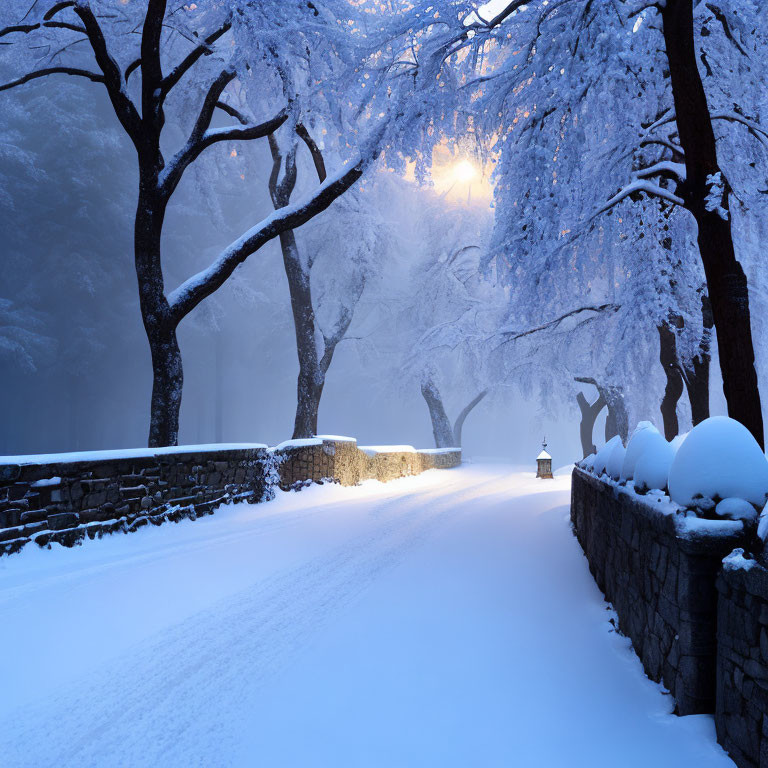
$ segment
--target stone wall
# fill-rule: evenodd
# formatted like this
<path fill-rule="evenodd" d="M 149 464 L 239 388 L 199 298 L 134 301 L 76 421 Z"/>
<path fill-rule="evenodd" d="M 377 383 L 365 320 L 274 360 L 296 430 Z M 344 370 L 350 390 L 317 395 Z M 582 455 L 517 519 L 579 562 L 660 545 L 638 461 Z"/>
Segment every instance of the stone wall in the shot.
<path fill-rule="evenodd" d="M 618 615 L 620 630 L 629 637 L 650 678 L 665 685 L 675 698 L 678 714 L 710 713 L 715 711 L 715 682 L 717 603 L 716 579 L 724 556 L 743 543 L 744 537 L 741 524 L 730 521 L 699 521 L 662 503 L 641 497 L 633 491 L 599 479 L 577 468 L 573 471 L 571 517 L 576 535 L 584 551 L 597 584 Z"/>
<path fill-rule="evenodd" d="M 378 449 L 361 450 L 352 438 L 329 438 L 290 442 L 271 450 L 264 445 L 201 446 L 166 449 L 139 449 L 17 458 L 0 464 L 0 555 L 13 553 L 32 542 L 45 547 L 54 541 L 70 547 L 88 537 L 92 539 L 113 532 L 131 532 L 145 525 L 209 515 L 219 504 L 243 501 L 254 503 L 272 499 L 275 486 L 287 489 L 325 480 L 352 486 L 365 479 L 389 480 L 435 468 L 449 468 L 461 463 L 461 451 L 427 451 Z"/>
<path fill-rule="evenodd" d="M 768 768 L 768 571 L 764 566 L 744 557 L 740 549 L 725 560 L 717 585 L 719 592 L 718 617 L 717 688 L 716 723 L 718 739 L 740 768 Z"/>
<path fill-rule="evenodd" d="M 325 480 L 332 480 L 343 485 L 355 485 L 364 480 L 372 479 L 385 482 L 402 477 L 415 475 L 430 469 L 444 469 L 458 466 L 461 462 L 461 450 L 416 450 L 409 446 L 369 447 L 358 447 L 356 441 L 350 438 L 326 438 L 320 437 L 310 440 L 288 441 L 275 448 L 281 488 L 286 489 L 299 486 L 307 481 L 319 482 Z"/>
<path fill-rule="evenodd" d="M 209 514 L 220 503 L 246 500 L 256 503 L 273 497 L 271 474 L 274 461 L 266 446 L 254 445 L 213 450 L 204 448 L 110 451 L 70 455 L 74 460 L 31 462 L 28 456 L 24 462 L 0 464 L 0 554 L 14 553 L 32 540 L 42 546 L 54 541 L 70 547 L 87 536 L 92 539 L 109 532 L 137 530 L 141 526 Z"/>

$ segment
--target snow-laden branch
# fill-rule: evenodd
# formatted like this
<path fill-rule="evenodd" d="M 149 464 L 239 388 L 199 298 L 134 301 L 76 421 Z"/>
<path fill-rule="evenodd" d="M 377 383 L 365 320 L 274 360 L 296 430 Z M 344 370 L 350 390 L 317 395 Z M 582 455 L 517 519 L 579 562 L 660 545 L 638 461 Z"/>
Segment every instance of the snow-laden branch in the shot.
<path fill-rule="evenodd" d="M 126 132 L 138 148 L 142 118 L 124 88 L 123 76 L 118 64 L 109 52 L 104 34 L 96 17 L 89 5 L 78 0 L 66 0 L 51 7 L 43 16 L 43 22 L 51 22 L 57 14 L 70 7 L 83 24 L 84 32 L 90 44 L 96 62 L 103 75 L 102 79 L 98 81 L 104 83 L 117 117 Z"/>
<path fill-rule="evenodd" d="M 197 122 L 185 146 L 177 152 L 160 175 L 159 186 L 164 195 L 170 196 L 177 186 L 186 170 L 204 150 L 215 144 L 225 141 L 243 141 L 263 138 L 273 133 L 287 120 L 288 112 L 284 109 L 271 119 L 259 124 L 251 125 L 229 126 L 217 128 L 208 127 L 214 109 L 220 108 L 231 114 L 230 109 L 219 100 L 217 90 L 222 90 L 231 78 L 223 73 L 212 88 L 214 94 L 203 107 Z M 237 119 L 242 117 L 238 112 Z"/>
<path fill-rule="evenodd" d="M 172 314 L 178 322 L 202 301 L 220 287 L 231 275 L 238 266 L 270 240 L 288 230 L 297 228 L 324 210 L 359 179 L 370 159 L 363 156 L 358 156 L 317 188 L 313 193 L 297 203 L 276 210 L 228 246 L 210 266 L 187 280 L 169 295 L 168 299 Z"/>
<path fill-rule="evenodd" d="M 7 83 L 0 84 L 0 91 L 5 91 L 29 82 L 33 80 L 57 74 L 63 74 L 73 76 L 83 77 L 97 83 L 105 83 L 104 76 L 87 70 L 77 68 L 62 66 L 56 67 L 49 67 L 32 71 L 21 77 Z"/>
<path fill-rule="evenodd" d="M 663 146 L 684 157 L 684 152 L 681 146 L 673 142 L 670 138 L 660 137 L 648 137 L 643 139 L 642 139 L 639 146 L 642 147 L 652 145 L 658 145 Z"/>
<path fill-rule="evenodd" d="M 674 204 L 684 206 L 685 202 L 683 199 L 656 184 L 644 179 L 636 179 L 620 191 L 590 217 L 590 221 L 614 207 L 619 203 L 634 193 L 643 192 L 652 196 L 658 197 Z"/>
<path fill-rule="evenodd" d="M 654 176 L 670 176 L 675 178 L 678 182 L 683 183 L 686 178 L 686 168 L 684 164 L 670 161 L 660 161 L 649 167 L 638 170 L 635 174 L 636 178 L 648 178 Z"/>
<path fill-rule="evenodd" d="M 236 119 L 241 125 L 246 126 L 250 124 L 249 119 L 233 106 L 220 100 L 216 103 L 215 107 L 223 111 L 227 114 Z"/>
<path fill-rule="evenodd" d="M 14 25 L 0 29 L 0 38 L 13 33 L 21 33 L 28 34 L 36 30 L 43 28 L 56 28 L 65 29 L 83 34 L 87 33 L 85 28 L 77 25 L 66 22 L 54 21 L 45 21 L 36 23 Z"/>
<path fill-rule="evenodd" d="M 320 182 L 323 182 L 327 176 L 324 159 L 321 150 L 309 133 L 307 129 L 301 122 L 296 125 L 296 132 L 305 144 L 309 150 Z"/>
<path fill-rule="evenodd" d="M 711 115 L 713 120 L 723 120 L 735 122 L 746 126 L 750 131 L 764 146 L 768 147 L 768 131 L 758 123 L 747 118 L 735 112 L 722 112 Z"/>
<path fill-rule="evenodd" d="M 490 18 L 485 18 L 481 13 L 493 4 L 487 3 L 477 8 L 473 12 L 469 14 L 465 22 L 465 26 L 470 27 L 476 27 L 493 28 L 502 22 L 513 13 L 529 4 L 531 0 L 510 0 Z M 492 5 L 497 6 L 498 2 Z"/>
<path fill-rule="evenodd" d="M 570 318 L 586 312 L 592 313 L 587 320 L 592 319 L 595 315 L 607 312 L 616 312 L 620 309 L 620 305 L 609 303 L 599 305 L 590 305 L 577 308 L 566 313 L 548 322 L 536 327 L 523 331 L 512 330 L 506 331 L 502 331 L 500 335 L 506 337 L 497 347 L 540 332 L 557 328 L 561 323 Z"/>
<path fill-rule="evenodd" d="M 741 124 L 748 128 L 753 135 L 766 146 L 768 147 L 768 130 L 758 123 L 745 117 L 737 112 L 718 112 L 710 115 L 710 120 L 722 120 L 734 122 Z M 647 129 L 646 134 L 649 134 L 659 127 L 676 121 L 676 114 L 673 110 L 672 112 L 659 119 Z"/>
<path fill-rule="evenodd" d="M 212 51 L 212 45 L 227 32 L 231 29 L 231 22 L 227 21 L 219 28 L 205 38 L 203 42 L 194 48 L 163 80 L 161 86 L 162 96 L 165 97 L 170 91 L 202 56 L 208 56 Z"/>
<path fill-rule="evenodd" d="M 731 29 L 726 16 L 724 12 L 712 3 L 706 3 L 707 8 L 721 25 L 727 38 L 743 56 L 749 59 L 750 57 L 746 50 L 736 37 Z"/>

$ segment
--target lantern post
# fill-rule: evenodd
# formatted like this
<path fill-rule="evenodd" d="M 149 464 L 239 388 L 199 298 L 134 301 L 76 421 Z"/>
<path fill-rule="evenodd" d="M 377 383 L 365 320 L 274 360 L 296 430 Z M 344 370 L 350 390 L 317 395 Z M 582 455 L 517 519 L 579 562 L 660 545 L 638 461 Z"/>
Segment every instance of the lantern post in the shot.
<path fill-rule="evenodd" d="M 553 479 L 552 468 L 552 456 L 546 451 L 547 445 L 545 437 L 542 446 L 542 450 L 537 457 L 537 478 L 546 479 Z"/>

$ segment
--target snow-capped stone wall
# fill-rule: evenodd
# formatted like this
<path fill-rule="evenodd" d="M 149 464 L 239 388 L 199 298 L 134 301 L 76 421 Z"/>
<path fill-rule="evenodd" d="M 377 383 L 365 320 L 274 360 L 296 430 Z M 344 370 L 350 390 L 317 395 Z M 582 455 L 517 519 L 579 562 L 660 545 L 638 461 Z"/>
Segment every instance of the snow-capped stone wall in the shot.
<path fill-rule="evenodd" d="M 718 741 L 723 745 L 739 768 L 752 768 L 768 765 L 768 569 L 737 550 L 723 561 L 723 569 L 717 583 L 719 592 L 718 613 L 717 690 L 716 722 Z"/>
<path fill-rule="evenodd" d="M 142 526 L 210 514 L 219 504 L 244 500 L 255 502 L 273 498 L 274 458 L 265 445 L 239 445 L 235 446 L 192 446 L 173 449 L 106 451 L 40 456 L 16 457 L 13 462 L 0 463 L 0 554 L 11 554 L 33 541 L 43 547 L 54 541 L 71 547 L 87 536 L 92 539 L 111 532 L 131 532 Z"/>
<path fill-rule="evenodd" d="M 355 439 L 335 436 L 285 442 L 272 449 L 260 444 L 212 445 L 157 449 L 139 449 L 0 458 L 0 556 L 16 552 L 32 541 L 43 547 L 56 542 L 70 547 L 88 537 L 93 539 L 112 532 L 131 532 L 143 526 L 211 514 L 220 504 L 244 501 L 255 503 L 272 499 L 276 485 L 285 490 L 325 479 L 350 486 L 368 478 L 385 481 L 435 468 L 450 468 L 461 463 L 461 449 L 418 451 L 409 446 L 358 448 Z"/>
<path fill-rule="evenodd" d="M 727 520 L 703 520 L 683 513 L 661 494 L 642 496 L 633 489 L 577 468 L 573 471 L 571 517 L 576 535 L 587 557 L 590 569 L 599 587 L 618 615 L 620 630 L 629 637 L 650 678 L 665 685 L 675 698 L 678 714 L 712 713 L 715 707 L 716 625 L 717 603 L 716 579 L 723 558 L 735 548 L 743 545 L 746 536 L 742 522 Z"/>
<path fill-rule="evenodd" d="M 461 449 L 435 449 L 417 450 L 410 446 L 382 446 L 358 447 L 355 439 L 321 436 L 313 439 L 289 441 L 276 447 L 275 451 L 279 458 L 280 487 L 285 490 L 312 481 L 333 480 L 343 485 L 354 485 L 364 480 L 373 479 L 383 482 L 420 473 L 429 469 L 451 468 L 461 464 Z"/>

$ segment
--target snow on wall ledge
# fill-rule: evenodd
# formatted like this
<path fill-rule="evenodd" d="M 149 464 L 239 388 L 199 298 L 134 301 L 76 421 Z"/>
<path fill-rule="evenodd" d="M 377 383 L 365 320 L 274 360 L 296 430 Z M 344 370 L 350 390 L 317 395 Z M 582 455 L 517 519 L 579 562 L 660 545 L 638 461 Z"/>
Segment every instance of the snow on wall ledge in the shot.
<path fill-rule="evenodd" d="M 714 713 L 715 709 L 717 599 L 716 580 L 723 558 L 736 547 L 743 546 L 747 536 L 741 522 L 703 520 L 687 517 L 683 511 L 654 497 L 646 499 L 633 490 L 601 479 L 576 467 L 572 479 L 571 520 L 597 584 L 618 615 L 620 630 L 630 638 L 648 676 L 656 682 L 662 682 L 675 698 L 678 714 Z"/>
<path fill-rule="evenodd" d="M 0 556 L 16 552 L 31 542 L 50 547 L 55 542 L 69 546 L 113 532 L 131 532 L 143 526 L 211 514 L 220 504 L 244 501 L 255 503 L 272 499 L 276 485 L 286 490 L 324 479 L 351 486 L 366 479 L 389 480 L 435 468 L 450 468 L 462 463 L 459 449 L 440 452 L 385 450 L 368 455 L 357 448 L 355 439 L 334 437 L 284 443 L 272 450 L 260 444 L 205 445 L 158 449 L 133 449 L 33 456 L 0 457 Z"/>

